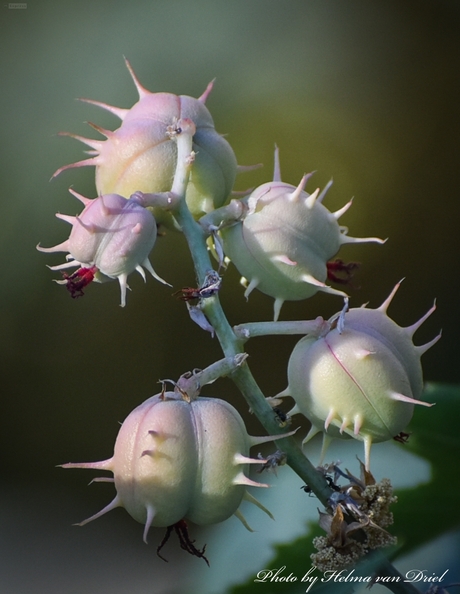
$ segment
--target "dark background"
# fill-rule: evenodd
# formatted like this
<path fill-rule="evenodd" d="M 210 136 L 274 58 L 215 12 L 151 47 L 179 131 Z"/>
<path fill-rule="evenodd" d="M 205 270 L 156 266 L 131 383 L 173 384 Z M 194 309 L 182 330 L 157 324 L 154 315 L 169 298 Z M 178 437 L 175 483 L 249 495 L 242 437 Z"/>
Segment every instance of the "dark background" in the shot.
<path fill-rule="evenodd" d="M 44 0 L 27 3 L 27 9 L 0 7 L 0 111 L 1 115 L 0 300 L 1 423 L 0 442 L 1 485 L 2 593 L 59 592 L 125 592 L 124 578 L 133 592 L 174 592 L 181 578 L 171 561 L 168 567 L 140 542 L 141 530 L 125 513 L 78 531 L 68 526 L 104 506 L 112 495 L 111 486 L 86 487 L 89 475 L 54 468 L 58 463 L 110 458 L 119 424 L 134 407 L 158 390 L 159 378 L 174 378 L 194 367 L 205 367 L 221 356 L 217 341 L 189 322 L 183 303 L 171 296 L 172 290 L 149 278 L 145 286 L 138 275 L 131 277 L 127 308 L 120 309 L 118 283 L 90 286 L 83 299 L 74 300 L 50 279 L 58 277 L 45 267 L 63 260 L 36 252 L 37 242 L 49 247 L 64 240 L 69 229 L 54 213 L 76 214 L 81 207 L 67 191 L 69 185 L 88 197 L 95 196 L 93 168 L 69 171 L 50 183 L 51 174 L 60 166 L 83 158 L 83 144 L 56 135 L 60 130 L 97 137 L 83 122 L 90 120 L 110 129 L 118 126 L 118 119 L 93 106 L 75 101 L 75 97 L 88 97 L 126 108 L 138 98 L 122 58 L 127 56 L 143 85 L 152 90 L 199 96 L 212 78 L 218 77 L 208 104 L 220 133 L 226 133 L 241 165 L 264 162 L 264 169 L 239 176 L 237 190 L 257 185 L 271 179 L 275 141 L 280 148 L 283 180 L 296 185 L 305 171 L 317 170 L 307 189 L 311 191 L 335 178 L 324 204 L 334 211 L 354 196 L 354 205 L 340 222 L 350 227 L 350 235 L 389 237 L 385 245 L 344 246 L 341 257 L 362 262 L 351 304 L 378 307 L 399 279 L 406 278 L 388 313 L 401 325 L 411 325 L 437 300 L 438 310 L 415 336 L 417 345 L 427 341 L 443 328 L 443 339 L 423 357 L 427 381 L 459 382 L 459 321 L 458 290 L 459 216 L 458 177 L 460 126 L 460 2 L 453 0 L 262 0 L 172 1 Z M 286 386 L 286 363 L 296 339 L 258 339 L 248 345 L 252 370 L 266 394 L 271 396 Z M 178 233 L 159 239 L 150 259 L 158 273 L 178 289 L 196 282 L 184 240 Z M 231 324 L 272 318 L 272 300 L 254 291 L 246 304 L 236 271 L 229 267 L 220 295 Z M 284 304 L 280 319 L 328 317 L 341 307 L 335 296 L 318 295 L 307 302 Z M 231 399 L 243 414 L 246 408 L 230 383 L 222 380 L 206 393 Z M 144 568 L 151 562 L 157 581 L 154 589 Z M 182 566 L 191 564 L 178 552 Z M 261 430 L 251 421 L 252 433 Z M 140 580 L 135 591 L 134 572 Z"/>

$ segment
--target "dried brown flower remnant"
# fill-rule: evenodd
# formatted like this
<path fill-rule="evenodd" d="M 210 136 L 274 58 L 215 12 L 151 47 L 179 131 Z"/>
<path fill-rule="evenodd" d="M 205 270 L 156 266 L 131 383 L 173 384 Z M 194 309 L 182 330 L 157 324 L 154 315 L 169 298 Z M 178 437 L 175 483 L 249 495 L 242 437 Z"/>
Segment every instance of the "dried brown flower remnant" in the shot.
<path fill-rule="evenodd" d="M 321 536 L 314 538 L 313 543 L 318 552 L 311 555 L 312 562 L 320 571 L 325 572 L 331 570 L 339 570 L 352 565 L 358 561 L 367 551 L 365 546 L 360 543 L 355 542 L 345 550 L 340 551 L 330 544 L 327 537 Z"/>
<path fill-rule="evenodd" d="M 334 492 L 330 498 L 327 513 L 319 512 L 320 516 L 319 525 L 326 531 L 326 536 L 314 538 L 313 544 L 318 552 L 311 555 L 312 562 L 320 571 L 339 570 L 355 563 L 370 550 L 396 544 L 396 538 L 383 529 L 393 523 L 393 516 L 389 509 L 390 505 L 396 501 L 389 478 L 377 483 L 371 473 L 365 469 L 365 465 L 360 462 L 361 476 L 359 480 L 348 472 L 342 472 L 335 463 L 319 469 L 328 477 L 333 471 Z M 350 484 L 339 487 L 336 482 L 340 476 L 347 478 Z"/>

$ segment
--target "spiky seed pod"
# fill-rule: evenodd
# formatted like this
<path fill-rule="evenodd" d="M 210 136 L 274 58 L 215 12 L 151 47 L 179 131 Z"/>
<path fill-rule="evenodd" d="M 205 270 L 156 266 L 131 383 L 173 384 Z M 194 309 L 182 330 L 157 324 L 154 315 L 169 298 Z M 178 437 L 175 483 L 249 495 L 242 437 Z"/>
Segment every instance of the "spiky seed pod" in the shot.
<path fill-rule="evenodd" d="M 118 194 L 102 195 L 95 199 L 89 199 L 70 189 L 70 193 L 80 200 L 85 207 L 81 214 L 75 217 L 56 213 L 57 217 L 71 224 L 72 228 L 69 238 L 61 244 L 48 248 L 37 246 L 38 250 L 46 253 L 59 252 L 68 252 L 66 263 L 49 267 L 53 270 L 61 270 L 79 266 L 84 271 L 90 270 L 95 281 L 102 282 L 118 278 L 121 290 L 121 307 L 126 305 L 127 276 L 136 269 L 145 280 L 144 266 L 157 280 L 165 283 L 154 271 L 148 257 L 155 243 L 157 232 L 157 227 L 155 219 L 151 212 L 142 205 L 142 194 L 138 193 L 127 200 Z M 66 284 L 79 271 L 65 280 L 56 282 Z"/>
<path fill-rule="evenodd" d="M 435 305 L 418 322 L 408 327 L 400 327 L 386 315 L 387 309 L 398 288 L 399 283 L 382 305 L 378 309 L 355 308 L 342 315 L 344 323 L 336 324 L 338 314 L 332 318 L 329 331 L 319 336 L 306 336 L 299 341 L 290 357 L 288 368 L 288 388 L 278 396 L 290 395 L 295 399 L 296 405 L 290 414 L 302 413 L 312 422 L 312 427 L 303 443 L 308 441 L 319 432 L 323 432 L 323 457 L 330 439 L 351 437 L 364 442 L 366 465 L 368 470 L 372 443 L 386 441 L 399 435 L 410 421 L 415 404 L 432 406 L 420 400 L 423 386 L 421 355 L 437 342 L 439 335 L 423 346 L 414 346 L 412 336 L 430 314 L 435 310 Z"/>
<path fill-rule="evenodd" d="M 253 191 L 248 200 L 248 212 L 243 220 L 231 226 L 222 229 L 221 233 L 225 252 L 241 274 L 249 283 L 245 292 L 246 298 L 255 288 L 275 299 L 274 316 L 276 321 L 283 302 L 287 300 L 302 300 L 310 297 L 319 291 L 345 296 L 344 292 L 332 288 L 325 284 L 328 275 L 327 262 L 335 256 L 342 244 L 365 242 L 384 242 L 377 238 L 355 238 L 347 236 L 345 228 L 339 226 L 338 219 L 351 207 L 351 201 L 338 211 L 332 213 L 321 203 L 331 183 L 320 193 L 319 188 L 312 194 L 303 191 L 310 175 L 305 175 L 297 188 L 280 180 L 278 153 L 276 149 L 274 181 L 264 184 Z"/>
<path fill-rule="evenodd" d="M 189 401 L 176 392 L 166 392 L 151 397 L 131 412 L 124 422 L 117 437 L 113 457 L 101 462 L 64 464 L 63 468 L 86 468 L 112 471 L 117 494 L 112 502 L 101 511 L 80 523 L 83 525 L 118 507 L 124 507 L 133 518 L 144 525 L 144 542 L 150 527 L 169 527 L 184 519 L 202 525 L 220 522 L 234 514 L 251 530 L 238 508 L 243 499 L 247 499 L 272 516 L 257 500 L 246 491 L 246 486 L 265 487 L 269 485 L 253 481 L 245 475 L 249 464 L 260 464 L 266 460 L 249 458 L 250 446 L 277 439 L 281 436 L 252 437 L 248 435 L 241 415 L 228 403 L 219 399 L 202 397 Z"/>
<path fill-rule="evenodd" d="M 67 169 L 84 166 L 96 166 L 96 186 L 99 194 L 117 193 L 123 196 L 131 196 L 134 192 L 155 193 L 170 191 L 176 167 L 177 147 L 167 134 L 168 127 L 181 118 L 190 118 L 197 128 L 193 138 L 193 149 L 196 155 L 186 194 L 186 200 L 192 214 L 198 217 L 225 203 L 233 187 L 237 171 L 237 162 L 231 146 L 215 129 L 213 119 L 204 103 L 212 89 L 212 82 L 198 99 L 183 95 L 177 96 L 170 93 L 153 93 L 144 88 L 137 79 L 128 61 L 125 61 L 139 95 L 139 101 L 130 109 L 117 108 L 104 103 L 83 99 L 112 113 L 122 120 L 121 126 L 115 131 L 106 130 L 91 124 L 107 140 L 95 140 L 71 134 L 65 134 L 81 141 L 92 148 L 90 158 L 62 167 L 56 171 L 53 177 Z M 155 209 L 155 215 L 159 223 L 171 222 L 170 215 Z"/>

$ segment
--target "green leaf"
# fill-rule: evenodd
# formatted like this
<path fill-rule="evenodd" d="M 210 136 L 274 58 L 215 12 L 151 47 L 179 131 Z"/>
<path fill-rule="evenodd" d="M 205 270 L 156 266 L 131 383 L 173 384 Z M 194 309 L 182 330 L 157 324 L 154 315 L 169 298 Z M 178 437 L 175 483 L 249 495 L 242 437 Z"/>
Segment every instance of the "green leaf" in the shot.
<path fill-rule="evenodd" d="M 460 418 L 460 385 L 427 384 L 422 399 L 437 404 L 430 409 L 429 414 L 417 407 L 408 430 L 411 434 L 408 443 L 401 446 L 430 461 L 432 474 L 430 482 L 412 489 L 405 489 L 397 492 L 398 502 L 394 507 L 394 524 L 391 532 L 396 534 L 402 547 L 400 551 L 405 553 L 435 538 L 444 532 L 460 527 L 460 515 L 458 511 L 458 495 L 460 491 L 460 473 L 457 472 L 460 449 L 460 432 L 458 423 Z"/>

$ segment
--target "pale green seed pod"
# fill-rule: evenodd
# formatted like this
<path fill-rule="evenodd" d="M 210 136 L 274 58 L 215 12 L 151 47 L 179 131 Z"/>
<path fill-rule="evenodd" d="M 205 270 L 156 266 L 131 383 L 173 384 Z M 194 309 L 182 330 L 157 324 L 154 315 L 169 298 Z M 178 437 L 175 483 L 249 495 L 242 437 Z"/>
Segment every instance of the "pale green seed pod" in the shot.
<path fill-rule="evenodd" d="M 117 493 L 112 502 L 99 512 L 80 523 L 83 525 L 118 507 L 124 507 L 133 518 L 144 525 L 144 542 L 150 527 L 169 527 L 185 519 L 200 525 L 222 522 L 234 514 L 251 530 L 238 508 L 244 498 L 254 503 L 270 516 L 270 512 L 245 490 L 247 486 L 264 487 L 269 485 L 253 481 L 245 475 L 249 464 L 261 464 L 264 460 L 249 458 L 249 450 L 251 446 L 276 439 L 281 436 L 252 437 L 248 435 L 242 418 L 233 406 L 220 399 L 202 397 L 189 401 L 176 392 L 166 392 L 150 398 L 131 412 L 122 425 L 116 440 L 113 457 L 101 462 L 64 464 L 63 468 L 87 468 L 111 471 Z"/>
<path fill-rule="evenodd" d="M 306 336 L 299 341 L 291 355 L 288 366 L 288 388 L 278 396 L 291 395 L 297 404 L 289 414 L 301 413 L 311 421 L 312 427 L 303 443 L 308 441 L 319 432 L 323 432 L 323 457 L 330 439 L 351 437 L 364 442 L 366 467 L 369 468 L 370 451 L 372 443 L 381 442 L 397 437 L 406 427 L 412 417 L 414 404 L 431 405 L 420 400 L 423 387 L 421 356 L 439 339 L 440 335 L 425 345 L 415 346 L 412 341 L 412 336 L 428 316 L 435 310 L 435 305 L 418 322 L 408 327 L 400 327 L 386 315 L 386 311 L 399 285 L 398 284 L 384 303 L 378 309 L 356 308 L 331 318 L 329 330 L 319 336 Z"/>
<path fill-rule="evenodd" d="M 298 187 L 282 182 L 280 178 L 278 155 L 276 150 L 274 181 L 262 185 L 254 190 L 248 199 L 248 212 L 242 220 L 231 226 L 223 228 L 221 232 L 225 254 L 233 263 L 248 284 L 245 293 L 246 298 L 255 288 L 275 299 L 274 310 L 274 320 L 278 318 L 280 309 L 284 301 L 306 299 L 321 291 L 342 296 L 346 294 L 325 284 L 328 277 L 327 262 L 335 256 L 343 244 L 363 242 L 384 242 L 377 238 L 354 238 L 347 235 L 347 230 L 339 225 L 338 220 L 351 206 L 351 201 L 337 212 L 331 213 L 322 203 L 330 184 L 320 193 L 318 188 L 312 195 L 303 190 L 311 174 L 303 177 Z"/>

